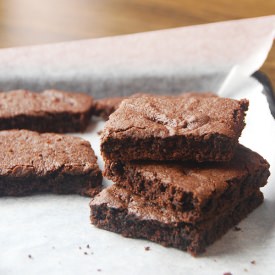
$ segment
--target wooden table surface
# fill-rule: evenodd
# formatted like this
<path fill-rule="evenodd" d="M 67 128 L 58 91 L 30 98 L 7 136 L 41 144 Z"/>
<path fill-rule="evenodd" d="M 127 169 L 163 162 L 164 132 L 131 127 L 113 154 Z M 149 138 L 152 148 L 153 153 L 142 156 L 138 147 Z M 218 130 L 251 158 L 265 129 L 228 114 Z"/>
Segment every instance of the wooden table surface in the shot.
<path fill-rule="evenodd" d="M 240 0 L 236 1 L 228 0 L 156 0 L 0 0 L 0 47 L 8 47 L 46 43 L 89 38 L 131 33 L 189 25 L 206 23 L 226 20 L 260 16 L 275 14 L 275 0 Z M 262 69 L 272 80 L 275 87 L 275 47 L 274 47 Z"/>

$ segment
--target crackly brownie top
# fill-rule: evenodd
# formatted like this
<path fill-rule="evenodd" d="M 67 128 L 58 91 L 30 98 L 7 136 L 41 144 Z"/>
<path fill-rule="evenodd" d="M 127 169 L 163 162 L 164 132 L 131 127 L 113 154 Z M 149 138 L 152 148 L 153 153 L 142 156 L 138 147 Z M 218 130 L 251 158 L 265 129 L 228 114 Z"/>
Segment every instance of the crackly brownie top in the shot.
<path fill-rule="evenodd" d="M 244 126 L 243 117 L 244 119 L 244 113 L 248 108 L 248 101 L 244 99 L 239 101 L 227 98 L 222 98 L 209 93 L 204 94 L 196 93 L 189 93 L 178 96 L 168 96 L 146 95 L 126 99 L 122 102 L 117 110 L 110 116 L 109 120 L 106 124 L 102 137 L 102 141 L 111 137 L 133 136 L 142 138 L 151 137 L 165 137 L 179 135 L 206 135 L 212 133 L 216 133 L 230 137 L 235 138 L 239 136 Z"/>
<path fill-rule="evenodd" d="M 11 130 L 7 131 L 0 131 L 0 176 L 21 177 L 36 175 L 34 176 L 45 176 L 54 172 L 75 175 L 81 175 L 90 173 L 93 171 L 97 172 L 98 170 L 97 159 L 89 142 L 77 137 L 67 136 L 50 133 L 38 134 L 40 133 L 24 130 Z"/>
<path fill-rule="evenodd" d="M 144 180 L 151 182 L 156 182 L 156 181 L 164 186 L 170 186 L 172 189 L 177 188 L 183 192 L 188 194 L 192 194 L 192 198 L 196 200 L 197 204 L 203 205 L 210 199 L 218 197 L 225 192 L 230 185 L 234 188 L 242 184 L 246 178 L 250 176 L 255 177 L 257 172 L 259 172 L 259 174 L 266 173 L 257 183 L 259 187 L 266 184 L 266 179 L 269 174 L 269 164 L 264 158 L 255 152 L 241 145 L 237 146 L 235 155 L 231 161 L 222 163 L 206 163 L 184 162 L 164 162 L 142 161 L 133 161 L 128 163 L 125 168 L 128 172 L 130 169 L 135 170 L 135 174 L 141 175 Z M 111 162 L 106 165 L 112 165 Z"/>
<path fill-rule="evenodd" d="M 62 91 L 52 90 L 46 90 L 40 93 L 37 93 L 25 90 L 14 90 L 16 91 L 2 92 L 0 94 L 0 117 L 8 117 L 18 115 L 33 115 L 31 116 L 43 115 L 49 113 L 58 113 L 63 112 L 80 113 L 90 111 L 93 105 L 93 99 L 88 95 L 81 93 L 66 92 Z"/>

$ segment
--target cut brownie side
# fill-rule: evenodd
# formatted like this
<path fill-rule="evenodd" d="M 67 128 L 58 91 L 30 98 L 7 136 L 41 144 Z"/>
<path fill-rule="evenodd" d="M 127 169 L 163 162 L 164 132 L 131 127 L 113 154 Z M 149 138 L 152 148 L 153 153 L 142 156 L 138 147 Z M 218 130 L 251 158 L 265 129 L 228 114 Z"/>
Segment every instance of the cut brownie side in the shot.
<path fill-rule="evenodd" d="M 160 96 L 144 95 L 140 97 L 135 97 L 124 100 L 119 107 L 110 117 L 105 126 L 101 139 L 101 152 L 105 160 L 120 160 L 125 161 L 142 159 L 147 160 L 195 160 L 200 162 L 205 161 L 227 161 L 232 158 L 240 135 L 245 125 L 244 120 L 245 112 L 248 108 L 248 100 L 237 100 L 222 98 L 209 93 L 204 95 L 192 93 L 179 96 Z"/>
<path fill-rule="evenodd" d="M 19 196 L 42 192 L 50 192 L 63 194 L 76 193 L 88 196 L 93 196 L 101 190 L 102 182 L 102 174 L 98 166 L 96 157 L 90 143 L 80 138 L 49 133 L 39 134 L 40 133 L 24 130 L 0 131 L 0 196 Z"/>
<path fill-rule="evenodd" d="M 13 129 L 27 129 L 42 132 L 56 132 L 60 133 L 67 132 L 84 131 L 90 120 L 93 109 L 93 99 L 88 95 L 80 93 L 74 93 L 52 90 L 47 90 L 41 93 L 35 93 L 24 90 L 19 90 L 15 91 L 5 92 L 0 93 L 0 130 Z"/>
<path fill-rule="evenodd" d="M 149 204 L 146 200 L 138 196 L 132 195 L 125 189 L 114 185 L 104 190 L 93 199 L 90 204 L 91 210 L 91 222 L 95 225 L 100 228 L 119 233 L 126 237 L 147 239 L 168 247 L 173 247 L 187 251 L 194 255 L 204 252 L 206 247 L 226 233 L 230 228 L 238 223 L 244 218 L 253 210 L 262 203 L 263 197 L 261 192 L 257 191 L 249 196 L 242 199 L 238 204 L 219 215 L 214 215 L 206 221 L 194 224 L 186 223 L 173 211 L 163 208 L 158 208 Z"/>
<path fill-rule="evenodd" d="M 269 164 L 260 155 L 241 145 L 239 145 L 236 150 L 234 157 L 230 162 L 210 163 L 202 163 L 178 162 L 168 163 L 136 161 L 123 163 L 112 161 L 105 163 L 105 168 L 104 175 L 115 182 L 119 186 L 121 186 L 133 193 L 141 196 L 155 205 L 182 212 L 182 218 L 186 222 L 192 222 L 204 219 L 208 219 L 213 213 L 218 214 L 231 207 L 234 201 L 238 201 L 265 185 L 270 174 L 269 169 Z"/>

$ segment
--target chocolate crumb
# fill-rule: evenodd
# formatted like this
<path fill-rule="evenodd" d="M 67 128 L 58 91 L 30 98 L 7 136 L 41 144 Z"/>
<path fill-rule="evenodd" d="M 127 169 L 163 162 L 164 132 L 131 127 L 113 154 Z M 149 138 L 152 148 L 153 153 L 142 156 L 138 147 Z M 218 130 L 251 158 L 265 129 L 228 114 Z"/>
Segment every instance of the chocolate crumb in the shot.
<path fill-rule="evenodd" d="M 84 255 L 88 255 L 88 253 L 86 252 L 84 252 Z"/>
<path fill-rule="evenodd" d="M 96 133 L 99 135 L 103 134 L 102 133 L 102 130 L 101 130 Z"/>
<path fill-rule="evenodd" d="M 232 275 L 232 273 L 231 272 L 227 272 L 222 275 Z"/>
<path fill-rule="evenodd" d="M 97 269 L 98 272 L 101 272 L 101 269 Z"/>
<path fill-rule="evenodd" d="M 255 262 L 257 261 L 253 260 L 252 259 L 251 264 L 255 265 L 257 263 Z"/>
<path fill-rule="evenodd" d="M 241 231 L 241 228 L 236 226 L 234 227 L 234 231 Z"/>
<path fill-rule="evenodd" d="M 29 253 L 28 258 L 33 259 L 32 255 L 30 254 Z"/>
<path fill-rule="evenodd" d="M 90 249 L 90 247 L 88 243 L 86 247 L 86 248 Z"/>
<path fill-rule="evenodd" d="M 82 249 L 80 245 L 79 248 L 80 251 Z"/>
<path fill-rule="evenodd" d="M 150 249 L 150 247 L 148 245 L 146 248 L 145 246 L 145 251 L 149 251 Z"/>

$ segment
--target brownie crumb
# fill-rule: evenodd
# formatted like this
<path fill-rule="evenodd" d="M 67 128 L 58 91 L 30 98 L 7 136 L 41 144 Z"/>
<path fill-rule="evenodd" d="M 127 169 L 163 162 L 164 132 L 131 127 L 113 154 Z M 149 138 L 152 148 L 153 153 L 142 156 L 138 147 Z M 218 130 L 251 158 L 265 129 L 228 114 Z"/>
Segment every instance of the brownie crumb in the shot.
<path fill-rule="evenodd" d="M 145 251 L 150 251 L 150 247 L 148 245 L 146 248 L 145 246 Z"/>
<path fill-rule="evenodd" d="M 227 272 L 222 275 L 232 275 L 232 273 L 231 272 Z"/>
<path fill-rule="evenodd" d="M 80 251 L 82 249 L 80 245 L 79 248 Z"/>
<path fill-rule="evenodd" d="M 30 253 L 28 256 L 29 259 L 33 259 L 32 255 Z"/>
<path fill-rule="evenodd" d="M 101 269 L 97 269 L 98 272 L 101 272 Z"/>
<path fill-rule="evenodd" d="M 90 247 L 88 243 L 86 247 L 86 248 L 90 249 Z"/>
<path fill-rule="evenodd" d="M 234 227 L 234 231 L 241 231 L 241 228 L 236 226 Z"/>
<path fill-rule="evenodd" d="M 253 260 L 252 259 L 251 264 L 255 265 L 257 263 L 255 262 L 257 261 Z"/>

